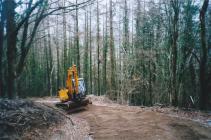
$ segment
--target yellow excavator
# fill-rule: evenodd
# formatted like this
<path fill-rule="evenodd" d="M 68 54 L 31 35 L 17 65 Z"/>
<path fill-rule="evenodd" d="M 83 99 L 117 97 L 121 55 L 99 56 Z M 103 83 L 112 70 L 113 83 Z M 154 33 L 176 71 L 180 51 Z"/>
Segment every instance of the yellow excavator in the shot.
<path fill-rule="evenodd" d="M 60 101 L 60 102 L 55 105 L 58 107 L 60 107 L 64 109 L 72 109 L 88 105 L 90 102 L 88 98 L 86 98 L 86 90 L 85 83 L 83 78 L 79 78 L 78 75 L 77 69 L 76 65 L 74 65 L 67 70 L 66 88 L 59 89 L 58 94 Z"/>

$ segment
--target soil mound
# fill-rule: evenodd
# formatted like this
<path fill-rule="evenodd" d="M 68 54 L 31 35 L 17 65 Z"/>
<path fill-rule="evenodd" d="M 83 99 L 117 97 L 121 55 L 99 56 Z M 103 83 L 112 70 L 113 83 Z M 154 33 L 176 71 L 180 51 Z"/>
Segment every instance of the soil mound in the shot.
<path fill-rule="evenodd" d="M 41 104 L 26 100 L 20 99 L 11 100 L 7 99 L 0 99 L 0 127 L 1 125 L 0 134 L 0 139 L 29 139 L 27 138 L 34 139 L 32 138 L 41 139 L 47 137 L 46 132 L 51 127 L 59 123 L 64 119 L 60 114 L 49 108 Z"/>

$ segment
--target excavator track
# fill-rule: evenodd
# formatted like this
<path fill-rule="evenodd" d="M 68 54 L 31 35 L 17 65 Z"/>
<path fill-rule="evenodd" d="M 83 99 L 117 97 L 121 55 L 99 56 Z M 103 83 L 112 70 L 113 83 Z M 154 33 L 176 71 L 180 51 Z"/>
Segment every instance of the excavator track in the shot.
<path fill-rule="evenodd" d="M 72 101 L 62 102 L 56 103 L 56 107 L 61 108 L 67 111 L 69 111 L 83 107 L 88 106 L 86 105 L 91 104 L 91 102 L 88 98 L 84 98 L 86 99 L 83 99 L 79 101 Z"/>

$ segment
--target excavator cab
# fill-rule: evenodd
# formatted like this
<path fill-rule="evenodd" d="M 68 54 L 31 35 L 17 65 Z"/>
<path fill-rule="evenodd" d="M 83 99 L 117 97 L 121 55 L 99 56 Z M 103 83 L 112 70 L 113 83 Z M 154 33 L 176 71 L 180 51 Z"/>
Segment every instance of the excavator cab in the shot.
<path fill-rule="evenodd" d="M 79 78 L 78 81 L 78 94 L 76 95 L 76 99 L 80 100 L 81 99 L 85 98 L 86 94 L 86 90 L 85 83 L 83 78 Z M 75 84 L 75 80 L 73 79 L 72 78 L 73 84 Z"/>

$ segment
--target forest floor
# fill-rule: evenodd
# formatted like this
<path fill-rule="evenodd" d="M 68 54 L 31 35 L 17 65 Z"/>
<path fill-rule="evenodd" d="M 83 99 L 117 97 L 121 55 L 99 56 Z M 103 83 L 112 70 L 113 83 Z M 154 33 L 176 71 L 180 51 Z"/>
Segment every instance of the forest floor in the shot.
<path fill-rule="evenodd" d="M 11 101 L 5 100 L 0 100 L 0 125 L 2 129 L 0 129 L 0 139 L 35 139 L 78 140 L 90 140 L 94 139 L 99 140 L 128 140 L 126 139 L 135 140 L 139 139 L 148 140 L 163 140 L 161 139 L 170 140 L 205 140 L 211 139 L 211 126 L 209 126 L 211 118 L 211 113 L 191 110 L 182 110 L 177 108 L 157 106 L 149 107 L 140 107 L 121 105 L 113 102 L 104 96 L 98 97 L 90 95 L 89 97 L 93 102 L 83 110 L 69 114 L 55 107 L 55 103 L 58 102 L 58 98 L 53 97 L 39 98 L 34 98 L 29 100 L 15 100 Z"/>

